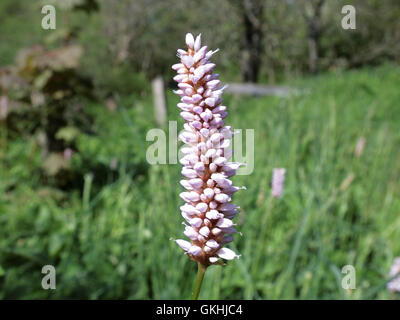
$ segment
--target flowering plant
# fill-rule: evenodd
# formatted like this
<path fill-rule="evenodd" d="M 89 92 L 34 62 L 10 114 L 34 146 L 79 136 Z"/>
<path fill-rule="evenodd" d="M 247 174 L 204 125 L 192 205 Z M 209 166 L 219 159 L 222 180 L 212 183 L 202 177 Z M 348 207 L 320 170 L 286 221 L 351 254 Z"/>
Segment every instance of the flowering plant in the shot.
<path fill-rule="evenodd" d="M 175 240 L 190 258 L 198 263 L 198 275 L 194 291 L 193 298 L 197 298 L 206 268 L 213 264 L 223 264 L 219 259 L 231 260 L 240 256 L 224 245 L 233 241 L 233 236 L 237 231 L 232 220 L 237 215 L 237 207 L 231 203 L 233 194 L 242 188 L 233 186 L 229 178 L 235 175 L 241 163 L 229 162 L 232 155 L 230 146 L 233 133 L 231 126 L 226 126 L 224 120 L 228 115 L 226 106 L 223 106 L 221 96 L 225 87 L 220 87 L 220 81 L 217 74 L 212 73 L 216 65 L 208 61 L 216 51 L 208 50 L 207 46 L 201 46 L 201 34 L 195 38 L 189 32 L 186 36 L 187 50 L 178 49 L 178 56 L 182 62 L 171 66 L 179 74 L 173 78 L 178 84 L 179 89 L 174 92 L 181 97 L 181 101 L 177 106 L 183 111 L 179 114 L 186 122 L 184 126 L 185 131 L 179 136 L 180 140 L 188 145 L 181 150 L 184 155 L 180 161 L 183 166 L 182 174 L 185 178 L 180 183 L 187 190 L 179 195 L 186 203 L 180 207 L 183 217 L 187 223 L 184 233 L 191 241 L 181 239 Z"/>

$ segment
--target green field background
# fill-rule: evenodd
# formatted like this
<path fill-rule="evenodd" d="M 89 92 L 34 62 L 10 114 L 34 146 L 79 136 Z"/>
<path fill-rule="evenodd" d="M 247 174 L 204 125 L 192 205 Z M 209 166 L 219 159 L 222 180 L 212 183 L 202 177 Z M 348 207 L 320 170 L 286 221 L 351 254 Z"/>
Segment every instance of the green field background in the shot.
<path fill-rule="evenodd" d="M 239 67 L 239 28 L 220 14 L 214 28 L 202 23 L 194 1 L 183 11 L 163 10 L 177 1 L 151 1 L 155 10 L 148 28 L 136 40 L 130 62 L 120 63 L 110 60 L 107 52 L 112 50 L 104 24 L 111 10 L 89 13 L 58 10 L 57 31 L 43 31 L 41 24 L 40 1 L 1 0 L 0 5 L 0 76 L 5 66 L 23 64 L 18 57 L 22 49 L 41 43 L 48 53 L 71 44 L 81 46 L 84 53 L 76 68 L 61 75 L 73 83 L 82 75 L 93 80 L 93 99 L 87 99 L 78 89 L 71 100 L 61 102 L 72 115 L 67 126 L 57 127 L 55 158 L 45 158 L 38 140 L 45 127 L 41 120 L 54 110 L 51 90 L 46 96 L 52 102 L 36 109 L 27 103 L 22 111 L 13 111 L 7 119 L 0 118 L 0 299 L 188 299 L 191 294 L 197 267 L 171 239 L 183 238 L 183 220 L 179 208 L 181 204 L 181 164 L 148 164 L 145 153 L 154 142 L 145 140 L 149 130 L 157 128 L 150 82 L 152 75 L 137 69 L 151 48 L 165 80 L 168 110 L 167 121 L 178 121 L 178 132 L 184 127 L 179 115 L 170 65 L 176 62 L 175 42 L 183 46 L 185 31 L 205 29 L 203 40 L 207 43 L 223 45 L 214 60 L 223 82 L 240 82 Z M 284 6 L 267 12 L 269 24 L 283 26 L 277 31 L 266 34 L 266 47 L 273 55 L 264 57 L 259 81 L 264 84 L 284 85 L 294 89 L 294 93 L 285 97 L 223 95 L 229 114 L 225 121 L 235 129 L 254 129 L 254 169 L 251 174 L 234 176 L 234 185 L 248 188 L 235 194 L 232 202 L 241 207 L 235 221 L 240 232 L 228 246 L 242 256 L 222 266 L 211 266 L 206 273 L 199 299 L 398 299 L 400 295 L 388 292 L 389 271 L 395 258 L 400 255 L 400 64 L 390 52 L 370 63 L 347 65 L 358 48 L 365 55 L 379 39 L 394 39 L 395 32 L 384 35 L 385 25 L 378 13 L 387 11 L 387 26 L 396 26 L 395 1 L 370 1 L 352 1 L 368 9 L 360 10 L 359 33 L 346 33 L 333 23 L 322 38 L 322 70 L 314 76 L 307 72 L 307 41 L 301 15 L 297 14 L 283 24 Z M 282 198 L 272 198 L 270 184 L 274 168 L 287 168 L 284 192 Z M 53 265 L 56 270 L 56 290 L 44 290 L 41 286 L 43 265 Z M 347 265 L 355 266 L 356 288 L 352 290 L 343 289 L 342 280 L 346 275 L 341 269 Z M 33 76 L 32 82 L 39 87 L 47 79 L 42 74 Z M 209 0 L 207 13 L 215 16 L 214 1 Z M 335 7 L 330 1 L 330 19 L 336 23 Z M 359 155 L 355 150 L 361 138 L 366 145 Z M 323 64 L 339 54 L 339 65 Z M 72 152 L 71 158 L 63 161 L 65 146 Z M 162 129 L 169 138 L 168 122 Z M 368 25 L 377 25 L 369 34 Z M 7 95 L 12 93 L 0 91 L 0 96 Z M 30 76 L 28 63 L 24 71 Z"/>
<path fill-rule="evenodd" d="M 226 95 L 225 101 L 229 109 L 228 122 L 238 129 L 255 129 L 254 171 L 250 175 L 234 177 L 234 183 L 248 187 L 236 195 L 233 201 L 242 208 L 236 220 L 242 236 L 237 235 L 231 247 L 243 256 L 225 266 L 213 266 L 207 271 L 200 299 L 336 299 L 391 298 L 385 287 L 391 262 L 400 251 L 400 199 L 400 130 L 399 100 L 400 68 L 394 64 L 380 67 L 303 79 L 292 82 L 301 91 L 298 95 L 282 98 L 240 98 Z M 51 189 L 35 186 L 34 176 L 27 176 L 29 163 L 39 161 L 39 155 L 22 141 L 15 141 L 7 157 L 22 159 L 11 166 L 0 183 L 0 250 L 0 295 L 4 298 L 78 298 L 179 299 L 189 297 L 197 266 L 169 238 L 181 238 L 183 229 L 179 208 L 182 203 L 179 195 L 180 164 L 148 165 L 134 174 L 121 165 L 118 178 L 96 190 L 92 189 L 93 173 L 86 174 L 82 194 L 76 192 L 68 197 Z M 137 100 L 134 106 L 120 104 L 117 112 L 112 114 L 98 113 L 96 119 L 104 149 L 114 146 L 133 145 L 140 151 L 138 157 L 145 158 L 146 149 L 153 143 L 145 140 L 147 130 L 151 128 L 152 103 Z M 270 196 L 271 172 L 274 167 L 285 167 L 287 171 L 284 195 L 280 200 Z M 41 267 L 46 264 L 55 265 L 57 273 L 57 289 L 49 292 L 41 288 Z M 341 288 L 342 266 L 354 265 L 356 272 L 356 289 L 348 291 Z M 169 120 L 178 120 L 177 98 L 168 93 Z M 366 139 L 365 149 L 359 158 L 354 155 L 355 145 L 362 136 Z M 18 176 L 22 181 L 12 193 L 5 191 L 6 183 Z"/>

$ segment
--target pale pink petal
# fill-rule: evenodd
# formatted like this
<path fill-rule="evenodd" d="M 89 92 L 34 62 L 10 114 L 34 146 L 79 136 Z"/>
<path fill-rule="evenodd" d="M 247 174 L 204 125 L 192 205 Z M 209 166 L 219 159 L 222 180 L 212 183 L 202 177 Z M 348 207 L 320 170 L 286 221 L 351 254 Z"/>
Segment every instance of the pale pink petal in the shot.
<path fill-rule="evenodd" d="M 226 248 L 221 248 L 217 253 L 217 255 L 221 258 L 225 259 L 226 260 L 233 260 L 235 258 L 239 258 L 239 255 L 236 255 L 236 253 L 230 249 Z"/>

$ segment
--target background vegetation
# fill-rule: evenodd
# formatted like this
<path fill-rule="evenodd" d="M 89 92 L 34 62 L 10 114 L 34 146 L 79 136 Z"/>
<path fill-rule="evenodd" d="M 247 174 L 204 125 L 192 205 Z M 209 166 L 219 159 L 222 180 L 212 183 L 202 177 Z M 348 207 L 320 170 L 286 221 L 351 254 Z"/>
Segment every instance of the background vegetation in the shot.
<path fill-rule="evenodd" d="M 0 298 L 17 299 L 46 298 L 123 299 L 180 299 L 189 297 L 196 267 L 169 238 L 182 235 L 179 191 L 180 165 L 149 165 L 146 161 L 146 131 L 157 126 L 149 82 L 160 73 L 167 82 L 168 120 L 178 120 L 177 99 L 171 92 L 172 63 L 176 62 L 175 49 L 183 46 L 185 32 L 202 33 L 209 47 L 222 49 L 215 57 L 223 80 L 229 82 L 247 81 L 286 85 L 298 89 L 298 94 L 285 97 L 256 97 L 224 95 L 230 112 L 228 120 L 236 129 L 255 129 L 255 169 L 251 175 L 235 177 L 236 184 L 248 186 L 234 198 L 242 209 L 236 222 L 243 236 L 237 236 L 231 247 L 242 254 L 242 258 L 208 270 L 200 298 L 217 299 L 394 299 L 399 297 L 387 291 L 388 272 L 395 257 L 400 255 L 400 130 L 399 5 L 397 1 L 349 1 L 357 8 L 357 30 L 343 30 L 340 25 L 342 1 L 160 1 L 150 0 L 99 1 L 85 0 L 20 2 L 2 0 L 0 7 Z M 270 197 L 271 172 L 274 167 L 285 167 L 287 171 L 284 196 L 280 199 Z M 54 3 L 57 9 L 57 30 L 41 29 L 41 6 Z M 356 268 L 357 289 L 346 291 L 341 286 L 341 268 L 349 263 Z M 57 273 L 57 290 L 43 290 L 41 269 L 45 264 L 55 265 Z M 310 41 L 317 41 L 317 59 L 310 60 Z M 310 30 L 310 24 L 317 24 L 318 38 Z M 360 141 L 366 142 L 363 151 L 355 147 Z M 260 38 L 245 38 L 248 30 Z"/>

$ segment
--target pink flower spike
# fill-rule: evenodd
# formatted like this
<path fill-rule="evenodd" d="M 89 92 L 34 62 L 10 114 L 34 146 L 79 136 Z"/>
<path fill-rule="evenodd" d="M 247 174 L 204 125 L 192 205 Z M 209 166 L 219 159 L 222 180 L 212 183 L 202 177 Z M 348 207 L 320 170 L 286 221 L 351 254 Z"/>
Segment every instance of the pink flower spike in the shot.
<path fill-rule="evenodd" d="M 278 198 L 279 198 L 282 196 L 284 185 L 285 176 L 286 170 L 283 168 L 276 168 L 273 170 L 272 187 L 272 196 Z"/>
<path fill-rule="evenodd" d="M 187 50 L 178 49 L 178 56 L 181 61 L 171 67 L 179 74 L 173 78 L 178 84 L 178 89 L 174 93 L 181 97 L 177 106 L 181 110 L 180 116 L 185 120 L 184 129 L 178 138 L 187 145 L 181 150 L 184 155 L 179 161 L 183 166 L 181 172 L 184 177 L 180 182 L 185 190 L 179 194 L 186 204 L 180 207 L 182 216 L 186 222 L 184 233 L 191 241 L 177 240 L 178 245 L 185 251 L 190 258 L 206 268 L 212 264 L 218 263 L 219 259 L 231 260 L 238 256 L 231 250 L 222 246 L 234 240 L 231 234 L 237 233 L 232 220 L 237 215 L 237 207 L 231 203 L 232 196 L 242 188 L 232 186 L 230 178 L 235 175 L 240 164 L 229 162 L 232 151 L 225 149 L 231 146 L 233 131 L 231 127 L 225 125 L 224 118 L 228 116 L 227 107 L 222 104 L 223 87 L 218 77 L 213 71 L 216 65 L 208 60 L 219 50 L 209 51 L 207 46 L 202 46 L 201 34 L 195 38 L 191 33 L 187 33 L 185 39 Z"/>
<path fill-rule="evenodd" d="M 356 147 L 354 152 L 356 157 L 360 157 L 363 152 L 366 142 L 366 139 L 363 137 L 361 137 L 357 142 Z"/>

